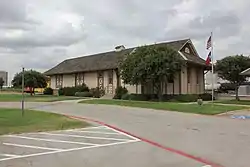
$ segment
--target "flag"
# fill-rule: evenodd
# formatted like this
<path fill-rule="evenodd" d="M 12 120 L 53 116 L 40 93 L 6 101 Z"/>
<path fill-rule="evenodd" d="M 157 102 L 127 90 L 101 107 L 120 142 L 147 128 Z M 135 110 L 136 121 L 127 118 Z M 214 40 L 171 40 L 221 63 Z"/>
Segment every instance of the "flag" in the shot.
<path fill-rule="evenodd" d="M 210 51 L 207 57 L 206 61 L 206 65 L 209 65 L 210 64 L 212 59 L 211 58 L 211 51 Z"/>
<path fill-rule="evenodd" d="M 209 49 L 212 45 L 212 37 L 210 36 L 207 42 L 207 49 Z"/>

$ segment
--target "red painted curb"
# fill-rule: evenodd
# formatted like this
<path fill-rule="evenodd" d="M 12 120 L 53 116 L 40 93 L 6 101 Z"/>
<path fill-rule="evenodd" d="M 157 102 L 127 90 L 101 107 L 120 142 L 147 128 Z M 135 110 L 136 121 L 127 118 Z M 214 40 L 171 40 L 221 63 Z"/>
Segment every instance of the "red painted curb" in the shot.
<path fill-rule="evenodd" d="M 192 159 L 201 163 L 204 163 L 206 165 L 210 165 L 212 167 L 223 167 L 223 166 L 210 161 L 202 158 L 198 157 L 192 155 L 176 149 L 164 146 L 160 144 L 153 141 L 151 141 L 147 139 L 140 137 L 130 133 L 118 128 L 113 126 L 100 121 L 95 120 L 88 118 L 76 116 L 66 115 L 65 116 L 75 119 L 81 119 L 97 123 L 101 125 L 106 126 L 121 132 L 129 135 L 141 140 L 142 141 L 157 147 L 173 153 L 183 156 L 187 158 Z"/>

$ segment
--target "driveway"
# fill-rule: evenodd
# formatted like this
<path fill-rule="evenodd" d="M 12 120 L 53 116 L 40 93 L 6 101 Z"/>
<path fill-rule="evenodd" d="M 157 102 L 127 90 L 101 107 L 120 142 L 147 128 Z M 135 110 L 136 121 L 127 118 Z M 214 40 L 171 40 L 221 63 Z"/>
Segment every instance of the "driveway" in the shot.
<path fill-rule="evenodd" d="M 200 158 L 209 162 L 214 162 L 225 167 L 249 167 L 248 162 L 250 151 L 250 121 L 235 120 L 229 118 L 180 113 L 176 112 L 158 111 L 147 109 L 134 108 L 114 106 L 65 103 L 55 103 L 52 105 L 42 104 L 27 104 L 27 107 L 31 106 L 33 108 L 40 110 L 70 115 L 90 118 L 101 121 L 119 128 L 144 139 L 144 140 L 138 143 L 134 143 L 128 146 L 117 146 L 114 148 L 109 147 L 109 152 L 106 148 L 102 148 L 109 154 L 101 155 L 101 150 L 90 153 L 85 151 L 79 154 L 87 158 L 89 154 L 97 156 L 98 160 L 95 161 L 91 159 L 86 160 L 91 166 L 98 166 L 98 161 L 109 166 L 117 166 L 117 160 L 124 159 L 127 164 L 122 164 L 125 166 L 134 166 L 138 167 L 143 166 L 154 166 L 199 167 L 207 165 L 196 160 Z M 72 155 L 72 163 L 82 162 L 77 153 L 76 158 Z M 57 157 L 65 157 L 66 153 Z M 19 104 L 11 103 L 12 107 Z M 161 149 L 162 146 L 169 149 Z M 151 141 L 158 143 L 154 145 Z M 5 107 L 9 105 L 5 103 Z M 59 158 L 63 161 L 65 159 Z"/>

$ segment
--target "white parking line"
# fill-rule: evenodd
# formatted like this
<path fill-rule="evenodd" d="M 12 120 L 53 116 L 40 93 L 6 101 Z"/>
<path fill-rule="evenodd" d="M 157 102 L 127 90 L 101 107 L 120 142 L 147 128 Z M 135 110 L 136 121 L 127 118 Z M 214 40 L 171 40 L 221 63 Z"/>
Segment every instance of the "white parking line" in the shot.
<path fill-rule="evenodd" d="M 13 135 L 9 135 L 9 137 L 19 138 L 33 140 L 42 141 L 57 142 L 64 143 L 75 144 L 86 145 L 97 146 L 100 144 L 86 143 L 80 142 L 66 141 L 62 140 L 48 139 L 35 138 L 31 137 L 19 136 Z"/>
<path fill-rule="evenodd" d="M 49 147 L 41 147 L 28 145 L 24 145 L 11 143 L 3 143 L 3 145 L 11 146 L 22 147 L 29 148 L 40 149 L 47 150 L 60 151 L 65 149 L 48 148 Z"/>
<path fill-rule="evenodd" d="M 0 156 L 13 157 L 19 157 L 19 155 L 7 154 L 0 154 Z"/>
<path fill-rule="evenodd" d="M 46 133 L 42 133 L 40 134 L 49 135 L 55 136 L 70 137 L 80 138 L 93 139 L 108 140 L 124 141 L 128 141 L 130 139 L 124 139 L 112 138 L 98 137 L 87 136 L 77 135 L 64 134 L 60 134 Z"/>
<path fill-rule="evenodd" d="M 139 141 L 141 140 L 137 138 L 125 133 L 109 127 L 106 128 L 109 129 L 110 129 L 122 135 L 124 135 L 137 141 Z"/>
<path fill-rule="evenodd" d="M 46 152 L 34 154 L 24 155 L 16 157 L 12 157 L 8 158 L 0 159 L 0 163 L 2 161 L 12 160 L 13 159 L 17 159 L 31 157 L 45 155 L 58 153 L 69 152 L 80 150 L 82 150 L 92 148 L 97 148 L 109 146 L 124 144 L 136 142 L 137 142 L 139 141 L 129 140 L 131 141 L 120 142 L 105 144 L 101 145 L 97 145 L 84 147 L 76 148 L 68 149 L 57 151 Z"/>
<path fill-rule="evenodd" d="M 106 126 L 95 126 L 93 127 L 81 128 L 82 129 L 106 129 Z"/>
<path fill-rule="evenodd" d="M 204 167 L 213 167 L 210 165 L 204 165 L 206 166 L 201 166 Z"/>
<path fill-rule="evenodd" d="M 87 133 L 100 134 L 114 135 L 120 135 L 122 134 L 109 132 L 95 131 L 90 131 L 76 130 L 68 130 L 66 131 L 74 132 Z"/>

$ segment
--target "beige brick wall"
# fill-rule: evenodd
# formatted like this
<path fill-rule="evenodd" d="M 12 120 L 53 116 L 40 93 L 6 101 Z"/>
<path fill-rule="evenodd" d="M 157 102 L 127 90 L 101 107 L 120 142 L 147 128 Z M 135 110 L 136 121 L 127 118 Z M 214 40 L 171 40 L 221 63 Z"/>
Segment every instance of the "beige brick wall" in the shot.
<path fill-rule="evenodd" d="M 187 94 L 188 90 L 188 85 L 187 81 L 188 83 L 187 76 L 187 67 L 183 67 L 181 74 L 181 90 L 182 88 L 181 93 L 183 94 Z"/>
<path fill-rule="evenodd" d="M 70 87 L 75 86 L 75 74 L 67 74 L 63 75 L 63 87 Z"/>
<path fill-rule="evenodd" d="M 91 89 L 92 88 L 96 88 L 97 86 L 97 72 L 87 72 L 89 73 L 85 73 L 84 76 L 84 81 L 87 86 Z"/>
<path fill-rule="evenodd" d="M 52 76 L 50 77 L 51 81 L 51 87 L 52 89 L 56 89 L 56 77 L 54 76 Z"/>
<path fill-rule="evenodd" d="M 141 94 L 141 85 L 135 86 L 137 85 L 134 85 L 124 84 L 123 80 L 121 78 L 121 86 L 124 86 L 128 91 L 128 93 L 136 93 Z"/>

